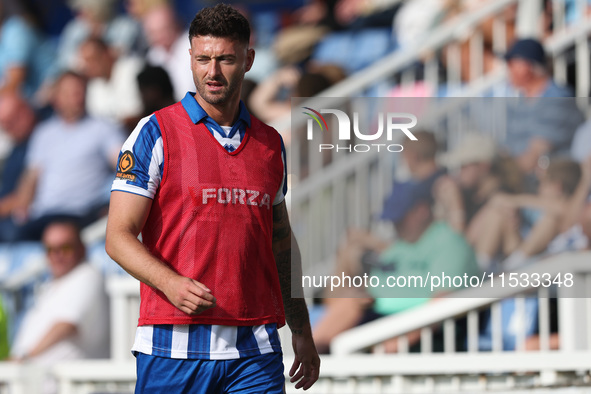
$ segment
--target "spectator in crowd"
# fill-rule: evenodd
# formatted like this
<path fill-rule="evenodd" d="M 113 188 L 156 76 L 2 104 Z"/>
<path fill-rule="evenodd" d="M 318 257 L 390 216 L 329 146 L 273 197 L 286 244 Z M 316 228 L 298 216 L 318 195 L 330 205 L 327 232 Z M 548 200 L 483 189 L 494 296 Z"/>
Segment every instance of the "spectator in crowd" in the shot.
<path fill-rule="evenodd" d="M 452 228 L 461 233 L 463 228 L 463 215 L 458 215 L 462 209 L 461 195 L 457 185 L 445 176 L 446 170 L 437 164 L 436 157 L 438 146 L 434 133 L 426 131 L 415 131 L 414 134 L 418 141 L 406 141 L 402 155 L 403 159 L 402 163 L 408 173 L 409 178 L 403 182 L 396 182 L 395 187 L 399 184 L 398 193 L 408 193 L 411 184 L 421 184 L 430 191 L 432 200 L 437 208 L 437 219 L 447 221 Z M 387 247 L 389 243 L 377 235 L 367 231 L 353 228 L 347 232 L 346 240 L 337 253 L 337 263 L 336 270 L 339 274 L 343 272 L 350 276 L 363 274 L 362 257 L 367 251 L 380 252 Z"/>
<path fill-rule="evenodd" d="M 122 124 L 131 132 L 141 114 L 142 106 L 139 89 L 136 79 L 143 66 L 143 61 L 140 57 L 126 56 L 120 56 L 102 40 L 98 38 L 89 38 L 80 45 L 80 70 L 88 79 L 86 98 L 88 112 L 90 116 L 107 118 Z"/>
<path fill-rule="evenodd" d="M 380 254 L 375 266 L 370 270 L 371 274 L 380 277 L 383 282 L 388 276 L 393 274 L 407 276 L 415 275 L 426 277 L 428 273 L 432 275 L 440 275 L 444 272 L 450 276 L 477 275 L 479 271 L 474 252 L 462 235 L 455 231 L 447 222 L 435 220 L 431 211 L 432 195 L 428 184 L 409 184 L 406 191 L 394 190 L 386 202 L 382 218 L 393 221 L 398 239 Z M 382 316 L 400 312 L 421 304 L 453 289 L 445 285 L 434 294 L 429 288 L 411 287 L 406 291 L 399 293 L 399 296 L 413 298 L 392 298 L 393 294 L 385 288 L 368 289 L 375 300 L 372 311 Z M 397 341 L 394 339 L 384 343 L 386 352 L 397 352 Z M 417 332 L 410 336 L 409 346 L 420 338 Z"/>
<path fill-rule="evenodd" d="M 291 96 L 298 97 L 295 89 L 301 76 L 300 72 L 296 67 L 289 66 L 278 69 L 274 74 L 269 76 L 254 88 L 249 99 L 249 106 L 253 111 L 256 116 L 264 122 L 272 122 L 289 115 L 291 111 Z"/>
<path fill-rule="evenodd" d="M 162 67 L 156 66 L 146 65 L 138 75 L 137 78 L 143 110 L 142 117 L 148 116 L 158 110 L 175 103 L 173 87 L 168 74 Z"/>
<path fill-rule="evenodd" d="M 505 55 L 505 59 L 507 63 L 509 81 L 512 87 L 522 96 L 531 98 L 546 97 L 572 97 L 572 93 L 568 88 L 557 85 L 551 78 L 546 67 L 547 62 L 545 50 L 540 42 L 534 39 L 520 39 L 514 43 Z"/>
<path fill-rule="evenodd" d="M 512 158 L 499 155 L 497 145 L 491 137 L 475 132 L 465 134 L 453 149 L 441 157 L 441 162 L 452 172 L 451 176 L 445 177 L 438 181 L 436 200 L 444 203 L 435 208 L 439 211 L 448 211 L 446 215 L 456 219 L 449 222 L 458 224 L 454 228 L 464 233 L 468 242 L 472 245 L 478 240 L 486 224 L 483 218 L 483 208 L 490 198 L 498 192 L 513 194 L 520 192 L 522 186 L 523 178 L 516 163 Z M 448 182 L 456 183 L 460 193 L 448 191 Z M 444 207 L 457 207 L 457 212 L 451 212 Z M 460 198 L 460 201 L 452 201 L 456 198 Z"/>
<path fill-rule="evenodd" d="M 447 176 L 439 181 L 438 196 L 441 201 L 446 201 L 447 205 L 454 204 L 458 210 L 454 212 L 447 212 L 447 215 L 452 217 L 452 221 L 457 224 L 453 227 L 461 233 L 466 232 L 471 220 L 489 196 L 491 189 L 496 188 L 495 179 L 490 176 L 492 162 L 496 153 L 496 147 L 492 140 L 483 135 L 475 133 L 467 133 L 453 150 L 444 155 L 441 159 L 442 163 L 453 172 L 453 176 Z M 456 184 L 459 192 L 450 193 L 446 189 L 450 186 L 446 183 Z"/>
<path fill-rule="evenodd" d="M 16 192 L 19 180 L 24 171 L 25 165 L 25 158 L 30 137 L 36 123 L 36 117 L 35 113 L 26 100 L 14 93 L 0 94 L 0 129 L 4 130 L 12 140 L 13 144 L 11 151 L 4 161 L 0 181 L 0 242 L 9 242 L 14 240 L 17 232 L 17 227 L 11 215 L 12 208 L 18 205 L 18 196 Z"/>
<path fill-rule="evenodd" d="M 447 171 L 437 163 L 436 158 L 438 148 L 438 144 L 434 133 L 426 131 L 418 131 L 413 133 L 417 139 L 416 141 L 406 141 L 404 144 L 404 149 L 402 153 L 403 159 L 403 164 L 406 168 L 410 177 L 410 182 L 425 182 L 428 186 L 435 205 L 435 212 L 436 218 L 447 222 L 452 228 L 461 233 L 464 231 L 465 223 L 465 216 L 461 198 L 460 188 L 446 175 Z"/>
<path fill-rule="evenodd" d="M 16 335 L 11 355 L 14 360 L 30 360 L 45 365 L 51 365 L 57 361 L 87 358 L 99 358 L 108 357 L 109 345 L 109 325 L 108 302 L 101 273 L 85 260 L 85 247 L 80 237 L 79 227 L 72 222 L 62 221 L 49 224 L 43 234 L 42 240 L 46 250 L 48 263 L 52 278 L 43 285 L 33 307 L 27 312 Z"/>
<path fill-rule="evenodd" d="M 418 141 L 406 141 L 404 146 L 402 163 L 410 178 L 403 182 L 396 182 L 395 186 L 400 185 L 398 193 L 408 193 L 410 184 L 421 184 L 429 190 L 432 198 L 440 213 L 438 219 L 447 221 L 450 226 L 461 233 L 462 216 L 456 214 L 462 209 L 462 202 L 458 187 L 452 182 L 445 179 L 446 170 L 437 164 L 436 157 L 438 146 L 434 133 L 426 131 L 417 131 L 413 133 Z M 338 273 L 344 272 L 348 275 L 363 275 L 363 268 L 361 264 L 361 256 L 368 251 L 380 252 L 388 246 L 387 242 L 377 235 L 364 230 L 352 228 L 348 231 L 345 242 L 338 252 L 336 269 Z"/>
<path fill-rule="evenodd" d="M 416 141 L 410 140 L 404 142 L 404 149 L 402 153 L 403 160 L 402 164 L 406 167 L 411 180 L 416 181 L 423 181 L 428 180 L 432 184 L 442 175 L 446 173 L 445 169 L 438 165 L 436 161 L 436 157 L 438 149 L 438 144 L 434 133 L 427 131 L 413 131 L 413 135 L 418 139 Z"/>
<path fill-rule="evenodd" d="M 573 95 L 569 89 L 557 85 L 551 78 L 546 66 L 546 55 L 543 47 L 539 41 L 532 39 L 522 39 L 514 43 L 505 56 L 507 63 L 510 84 L 523 98 L 509 101 L 507 107 L 507 129 L 505 141 L 505 147 L 511 154 L 517 158 L 520 167 L 525 174 L 530 174 L 536 169 L 539 159 L 544 156 L 568 151 L 575 131 L 580 124 L 584 121 L 584 117 L 578 109 L 574 100 L 564 99 Z"/>
<path fill-rule="evenodd" d="M 585 229 L 589 224 L 585 222 L 586 218 L 585 211 L 590 202 L 589 197 L 591 194 L 591 155 L 587 159 L 580 163 L 581 171 L 581 178 L 576 188 L 566 204 L 563 220 L 560 221 L 558 230 L 560 234 L 554 238 L 547 248 L 547 253 L 557 253 L 576 250 L 582 250 L 591 245 L 591 239 Z"/>
<path fill-rule="evenodd" d="M 162 5 L 168 4 L 171 2 L 168 0 L 126 0 L 125 5 L 126 10 L 135 20 L 141 21 L 144 16 L 153 8 Z"/>
<path fill-rule="evenodd" d="M 291 113 L 291 97 L 313 97 L 345 77 L 345 73 L 339 66 L 326 64 L 322 65 L 308 64 L 305 71 L 301 71 L 297 66 L 286 66 L 279 69 L 254 87 L 248 99 L 248 105 L 257 117 L 265 122 L 274 122 L 286 117 Z M 284 130 L 279 130 L 282 134 L 285 141 L 289 146 L 290 138 L 289 132 L 283 133 Z"/>
<path fill-rule="evenodd" d="M 567 159 L 557 159 L 552 161 L 546 172 L 542 177 L 537 195 L 525 194 L 513 195 L 499 194 L 492 198 L 486 208 L 485 229 L 475 246 L 479 256 L 485 256 L 492 260 L 499 255 L 510 257 L 503 264 L 505 269 L 512 269 L 521 265 L 530 257 L 544 251 L 550 242 L 558 233 L 565 216 L 567 206 L 581 179 L 581 168 L 578 163 Z"/>
<path fill-rule="evenodd" d="M 129 16 L 117 13 L 117 0 L 73 0 L 69 3 L 76 15 L 63 29 L 58 47 L 58 66 L 60 71 L 77 69 L 79 46 L 90 37 L 100 38 L 121 55 L 134 54 L 142 54 L 145 48 L 140 23 Z"/>
<path fill-rule="evenodd" d="M 149 44 L 149 48 L 146 57 L 147 61 L 151 64 L 163 67 L 168 73 L 173 84 L 175 100 L 181 100 L 188 91 L 194 91 L 194 83 L 190 68 L 189 58 L 187 55 L 190 45 L 188 38 L 188 32 L 183 30 L 171 5 L 167 4 L 163 4 L 152 8 L 146 13 L 142 20 L 143 28 Z"/>
<path fill-rule="evenodd" d="M 431 208 L 433 201 L 431 185 L 428 181 L 418 182 L 395 183 L 392 194 L 385 202 L 382 219 L 393 221 L 396 231 L 397 239 L 387 247 L 383 244 L 377 245 L 377 251 L 366 250 L 362 253 L 364 266 L 362 271 L 381 278 L 381 283 L 386 283 L 386 277 L 390 275 L 414 275 L 425 276 L 429 271 L 433 276 L 443 272 L 447 275 L 473 275 L 479 272 L 474 253 L 462 235 L 453 230 L 446 222 L 434 220 Z M 358 298 L 345 298 L 327 299 L 327 309 L 325 314 L 314 328 L 314 340 L 319 348 L 326 352 L 332 339 L 339 333 L 358 324 L 383 316 L 399 312 L 422 304 L 438 294 L 431 294 L 429 289 L 422 289 L 417 287 L 401 293 L 394 293 L 388 288 L 370 288 L 368 297 L 358 293 Z M 386 352 L 396 352 L 396 340 L 385 342 Z M 412 333 L 409 339 L 411 343 L 420 337 Z M 449 288 L 441 288 L 442 292 L 449 291 Z M 336 295 L 326 294 L 327 298 Z"/>
<path fill-rule="evenodd" d="M 38 240 L 44 226 L 56 216 L 66 215 L 77 218 L 82 226 L 92 223 L 103 214 L 108 203 L 109 193 L 109 185 L 113 180 L 112 172 L 115 167 L 119 149 L 124 139 L 123 133 L 115 124 L 87 116 L 85 108 L 86 80 L 81 76 L 72 72 L 66 72 L 57 79 L 53 100 L 54 116 L 38 125 L 31 138 L 26 158 L 25 171 L 19 183 L 17 205 L 12 208 L 12 214 L 22 222 L 17 239 L 25 239 Z"/>
<path fill-rule="evenodd" d="M 54 57 L 53 48 L 47 38 L 43 35 L 36 11 L 31 0 L 2 0 L 0 6 L 0 93 L 9 92 L 20 94 L 28 99 L 32 99 L 46 80 L 53 72 Z"/>

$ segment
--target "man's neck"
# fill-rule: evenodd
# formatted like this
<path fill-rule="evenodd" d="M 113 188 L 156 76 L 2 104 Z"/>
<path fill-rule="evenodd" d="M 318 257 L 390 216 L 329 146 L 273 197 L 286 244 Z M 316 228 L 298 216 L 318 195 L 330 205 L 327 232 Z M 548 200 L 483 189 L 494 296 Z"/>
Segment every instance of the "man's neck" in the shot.
<path fill-rule="evenodd" d="M 523 89 L 523 92 L 526 97 L 540 97 L 547 87 L 550 79 L 546 76 L 540 76 L 531 81 L 531 82 L 527 87 Z"/>
<path fill-rule="evenodd" d="M 69 124 L 74 124 L 80 121 L 85 115 L 86 114 L 60 114 L 59 116 L 64 123 Z"/>
<path fill-rule="evenodd" d="M 104 71 L 105 71 L 101 77 L 107 81 L 110 81 L 113 71 L 115 65 L 115 61 L 114 60 L 110 60 L 109 65 Z"/>
<path fill-rule="evenodd" d="M 422 225 L 405 232 L 401 235 L 401 239 L 408 243 L 414 244 L 414 243 L 418 242 L 421 238 L 426 232 L 433 222 L 433 220 L 429 220 Z"/>
<path fill-rule="evenodd" d="M 232 126 L 236 121 L 239 115 L 239 99 L 231 99 L 226 103 L 217 105 L 211 104 L 207 102 L 196 92 L 195 98 L 200 105 L 211 118 L 217 123 L 221 126 Z"/>
<path fill-rule="evenodd" d="M 436 172 L 437 168 L 437 164 L 433 161 L 426 161 L 418 164 L 413 170 L 411 175 L 415 180 L 419 180 L 421 181 L 426 179 Z"/>

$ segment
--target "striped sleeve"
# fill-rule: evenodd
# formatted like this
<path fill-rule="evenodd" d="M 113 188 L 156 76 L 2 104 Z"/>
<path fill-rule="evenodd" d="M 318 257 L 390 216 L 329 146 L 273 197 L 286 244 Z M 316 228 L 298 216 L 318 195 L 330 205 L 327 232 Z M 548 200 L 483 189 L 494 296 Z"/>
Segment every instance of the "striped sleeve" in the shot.
<path fill-rule="evenodd" d="M 112 191 L 122 191 L 140 195 L 153 199 L 160 184 L 164 158 L 163 143 L 160 129 L 155 114 L 142 119 L 125 142 L 120 152 L 117 170 L 117 174 L 112 186 Z"/>

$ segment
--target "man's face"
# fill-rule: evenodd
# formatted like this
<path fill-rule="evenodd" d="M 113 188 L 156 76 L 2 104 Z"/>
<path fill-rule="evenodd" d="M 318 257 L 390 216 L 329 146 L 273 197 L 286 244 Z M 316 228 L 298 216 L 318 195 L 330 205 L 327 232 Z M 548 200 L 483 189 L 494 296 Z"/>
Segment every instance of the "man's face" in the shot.
<path fill-rule="evenodd" d="M 157 7 L 148 13 L 143 19 L 143 25 L 146 36 L 151 46 L 156 47 L 162 47 L 168 50 L 174 43 L 178 37 L 179 34 L 172 10 L 166 6 L 160 6 L 162 7 Z"/>
<path fill-rule="evenodd" d="M 106 77 L 109 72 L 109 54 L 97 45 L 93 43 L 87 42 L 82 45 L 79 52 L 79 56 L 81 71 L 87 78 L 95 78 Z"/>
<path fill-rule="evenodd" d="M 394 223 L 397 234 L 399 238 L 407 242 L 412 243 L 416 242 L 422 235 L 424 231 L 431 221 L 430 206 L 427 202 L 421 201 L 418 202 L 411 208 L 408 211 L 400 221 Z"/>
<path fill-rule="evenodd" d="M 478 184 L 488 173 L 488 165 L 485 163 L 468 163 L 461 166 L 458 176 L 458 180 L 460 185 L 463 189 L 471 189 L 475 188 Z"/>
<path fill-rule="evenodd" d="M 254 50 L 248 49 L 246 45 L 230 39 L 210 36 L 192 37 L 190 50 L 191 60 L 191 68 L 198 95 L 211 105 L 224 105 L 233 99 L 238 100 L 244 75 L 251 67 L 254 60 Z"/>
<path fill-rule="evenodd" d="M 85 106 L 86 84 L 83 80 L 77 77 L 68 75 L 62 78 L 58 83 L 55 89 L 54 102 L 54 107 L 57 113 L 62 117 L 68 120 L 76 120 L 81 118 L 85 112 Z"/>
<path fill-rule="evenodd" d="M 532 71 L 532 65 L 526 60 L 518 58 L 514 58 L 509 60 L 507 64 L 508 68 L 508 73 L 509 79 L 512 85 L 517 89 L 526 87 L 531 77 Z"/>
<path fill-rule="evenodd" d="M 77 234 L 76 228 L 70 225 L 61 223 L 51 225 L 46 229 L 43 235 L 43 243 L 46 249 L 47 256 L 51 272 L 54 278 L 59 278 L 67 274 L 83 260 L 84 256 L 84 248 Z"/>
<path fill-rule="evenodd" d="M 0 127 L 17 142 L 23 141 L 28 137 L 34 126 L 35 122 L 35 115 L 32 109 L 20 98 L 12 94 L 8 94 L 0 98 Z"/>

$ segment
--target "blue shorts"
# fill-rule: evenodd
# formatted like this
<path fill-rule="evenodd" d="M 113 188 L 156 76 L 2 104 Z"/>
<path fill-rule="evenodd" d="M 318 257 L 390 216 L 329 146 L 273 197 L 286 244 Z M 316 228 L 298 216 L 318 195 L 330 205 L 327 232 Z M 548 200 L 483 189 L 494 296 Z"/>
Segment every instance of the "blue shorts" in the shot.
<path fill-rule="evenodd" d="M 217 360 L 173 359 L 137 353 L 136 357 L 137 369 L 137 381 L 134 393 L 188 393 L 195 394 L 264 393 L 283 394 L 285 382 L 282 353 L 270 353 L 246 358 L 227 360 Z"/>

